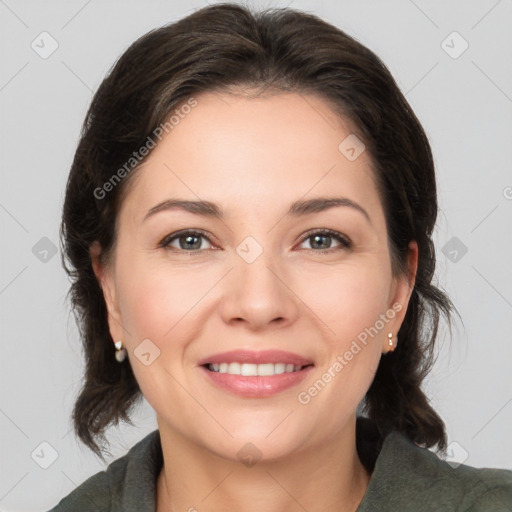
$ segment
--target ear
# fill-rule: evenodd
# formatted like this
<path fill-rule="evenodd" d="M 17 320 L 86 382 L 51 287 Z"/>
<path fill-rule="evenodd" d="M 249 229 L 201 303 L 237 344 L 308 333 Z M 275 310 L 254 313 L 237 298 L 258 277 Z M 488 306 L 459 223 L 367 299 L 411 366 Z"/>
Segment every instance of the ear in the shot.
<path fill-rule="evenodd" d="M 407 266 L 408 270 L 407 274 L 396 277 L 392 290 L 387 310 L 396 312 L 393 318 L 386 326 L 386 330 L 383 342 L 383 352 L 388 352 L 391 348 L 389 342 L 388 333 L 392 333 L 392 341 L 395 348 L 399 342 L 397 339 L 397 334 L 404 320 L 409 302 L 415 283 L 418 264 L 418 246 L 416 241 L 411 241 L 408 247 Z"/>
<path fill-rule="evenodd" d="M 109 330 L 114 342 L 124 339 L 124 331 L 121 318 L 114 279 L 112 266 L 105 264 L 102 260 L 102 249 L 98 241 L 94 241 L 91 245 L 89 252 L 94 273 L 102 289 L 107 309 L 108 322 L 109 326 Z"/>

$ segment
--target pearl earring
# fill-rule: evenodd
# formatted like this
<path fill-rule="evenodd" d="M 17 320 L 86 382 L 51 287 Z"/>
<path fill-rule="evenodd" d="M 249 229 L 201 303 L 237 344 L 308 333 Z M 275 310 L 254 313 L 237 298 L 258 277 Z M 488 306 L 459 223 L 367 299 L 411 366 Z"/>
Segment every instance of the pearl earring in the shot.
<path fill-rule="evenodd" d="M 123 348 L 121 339 L 120 341 L 115 342 L 115 346 L 116 350 L 115 355 L 117 361 L 120 362 L 124 361 L 126 357 L 127 353 L 126 348 Z"/>
<path fill-rule="evenodd" d="M 388 344 L 390 348 L 389 350 L 392 351 L 394 351 L 395 347 L 394 348 L 392 337 L 392 332 L 388 333 Z"/>

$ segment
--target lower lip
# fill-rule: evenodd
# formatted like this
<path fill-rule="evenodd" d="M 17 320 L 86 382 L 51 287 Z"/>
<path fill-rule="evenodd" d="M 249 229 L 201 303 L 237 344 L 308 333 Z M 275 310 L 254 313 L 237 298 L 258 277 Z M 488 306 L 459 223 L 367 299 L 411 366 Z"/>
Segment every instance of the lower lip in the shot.
<path fill-rule="evenodd" d="M 313 366 L 309 366 L 295 372 L 281 374 L 270 376 L 250 376 L 234 375 L 226 373 L 212 372 L 202 365 L 200 368 L 214 384 L 234 394 L 245 397 L 260 398 L 271 396 L 297 385 L 305 379 L 313 368 Z"/>

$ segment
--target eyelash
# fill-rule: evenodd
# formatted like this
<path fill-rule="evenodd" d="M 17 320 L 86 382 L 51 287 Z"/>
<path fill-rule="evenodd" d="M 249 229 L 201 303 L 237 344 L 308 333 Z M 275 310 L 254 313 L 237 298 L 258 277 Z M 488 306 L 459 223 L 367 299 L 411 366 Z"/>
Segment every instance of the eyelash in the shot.
<path fill-rule="evenodd" d="M 352 241 L 345 236 L 335 231 L 327 229 L 320 230 L 315 230 L 307 232 L 300 242 L 299 245 L 316 235 L 326 235 L 337 240 L 342 246 L 326 249 L 304 249 L 308 251 L 321 254 L 328 254 L 342 250 L 350 250 L 352 247 Z M 196 254 L 200 254 L 205 250 L 191 250 L 179 249 L 168 246 L 171 242 L 187 235 L 199 236 L 204 238 L 211 244 L 213 244 L 208 236 L 203 232 L 199 230 L 184 230 L 172 234 L 166 237 L 160 242 L 159 247 L 169 250 L 185 253 L 191 255 Z"/>

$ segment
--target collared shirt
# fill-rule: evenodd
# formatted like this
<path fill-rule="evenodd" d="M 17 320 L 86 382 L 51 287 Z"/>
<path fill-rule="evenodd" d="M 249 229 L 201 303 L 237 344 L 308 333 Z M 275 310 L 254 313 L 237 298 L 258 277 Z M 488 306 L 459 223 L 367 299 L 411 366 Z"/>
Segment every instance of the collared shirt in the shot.
<path fill-rule="evenodd" d="M 357 449 L 360 460 L 372 474 L 365 494 L 356 512 L 512 512 L 512 471 L 501 469 L 479 468 L 443 461 L 432 451 L 417 446 L 401 433 L 393 431 L 381 441 L 370 421 L 358 416 L 356 426 Z M 163 458 L 159 431 L 155 430 L 132 447 L 127 454 L 112 462 L 105 470 L 93 475 L 60 501 L 50 512 L 156 512 L 156 482 L 163 464 Z"/>

